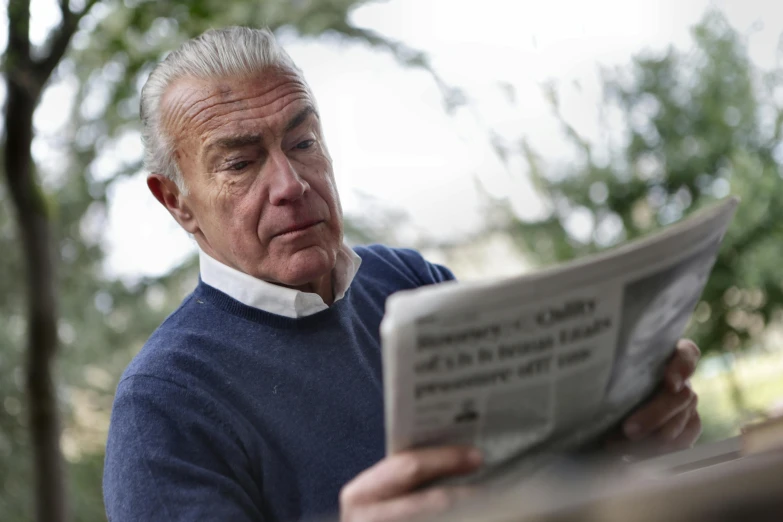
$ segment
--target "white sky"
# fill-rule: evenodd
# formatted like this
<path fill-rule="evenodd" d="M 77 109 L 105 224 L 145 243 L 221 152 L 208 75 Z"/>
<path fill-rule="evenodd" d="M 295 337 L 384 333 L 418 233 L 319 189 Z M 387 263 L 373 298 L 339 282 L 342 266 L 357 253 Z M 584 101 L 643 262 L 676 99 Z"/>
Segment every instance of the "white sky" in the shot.
<path fill-rule="evenodd" d="M 563 140 L 542 94 L 542 84 L 553 79 L 565 90 L 560 101 L 567 119 L 581 132 L 592 139 L 600 135 L 596 109 L 601 97 L 598 80 L 598 68 L 627 63 L 632 55 L 646 48 L 661 50 L 671 44 L 681 48 L 691 45 L 687 28 L 698 22 L 708 4 L 707 0 L 536 0 L 392 0 L 363 7 L 354 12 L 354 22 L 429 53 L 437 72 L 449 83 L 467 92 L 471 105 L 451 116 L 444 112 L 441 94 L 427 72 L 399 66 L 389 54 L 360 45 L 324 40 L 300 41 L 284 36 L 284 45 L 305 74 L 319 102 L 326 140 L 331 152 L 346 214 L 363 214 L 363 201 L 357 194 L 370 194 L 382 205 L 407 212 L 411 217 L 409 235 L 423 234 L 438 238 L 453 238 L 475 229 L 482 222 L 476 180 L 493 196 L 510 198 L 518 214 L 531 217 L 541 212 L 540 204 L 525 181 L 522 168 L 510 177 L 488 147 L 488 128 L 511 140 L 526 137 L 544 157 L 558 162 L 566 155 Z M 108 271 L 123 276 L 160 275 L 192 253 L 195 246 L 147 191 L 143 175 L 115 184 L 105 237 L 109 248 Z M 783 31 L 783 11 L 778 0 L 715 0 L 738 30 L 748 34 L 755 21 L 763 21 L 763 28 L 756 28 L 750 40 L 751 57 L 762 66 L 772 66 L 779 37 Z M 57 96 L 49 96 L 40 112 L 48 122 L 57 122 Z M 500 87 L 501 81 L 515 87 L 516 104 L 510 104 Z M 117 154 L 133 154 L 139 147 L 130 143 Z"/>

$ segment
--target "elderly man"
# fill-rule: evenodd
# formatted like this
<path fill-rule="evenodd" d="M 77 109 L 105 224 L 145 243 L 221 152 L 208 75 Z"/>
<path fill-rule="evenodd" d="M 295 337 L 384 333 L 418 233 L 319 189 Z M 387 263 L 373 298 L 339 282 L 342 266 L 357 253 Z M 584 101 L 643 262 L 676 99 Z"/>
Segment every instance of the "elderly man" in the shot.
<path fill-rule="evenodd" d="M 141 109 L 149 190 L 199 245 L 201 280 L 193 292 L 155 332 L 125 372 L 117 389 L 106 454 L 104 484 L 106 506 L 111 522 L 213 520 L 217 521 L 294 520 L 339 512 L 342 520 L 393 520 L 446 507 L 454 493 L 446 488 L 419 488 L 434 479 L 472 472 L 480 465 L 481 455 L 471 448 L 447 447 L 412 451 L 385 458 L 379 332 L 385 299 L 394 292 L 453 279 L 448 269 L 426 262 L 416 251 L 374 246 L 351 249 L 344 245 L 342 212 L 315 99 L 299 70 L 266 30 L 232 28 L 207 32 L 170 54 L 151 74 L 142 92 Z M 695 396 L 686 383 L 698 360 L 698 348 L 682 342 L 668 368 L 662 392 L 630 417 L 624 426 L 627 439 L 655 441 L 665 449 L 690 446 L 700 432 Z"/>

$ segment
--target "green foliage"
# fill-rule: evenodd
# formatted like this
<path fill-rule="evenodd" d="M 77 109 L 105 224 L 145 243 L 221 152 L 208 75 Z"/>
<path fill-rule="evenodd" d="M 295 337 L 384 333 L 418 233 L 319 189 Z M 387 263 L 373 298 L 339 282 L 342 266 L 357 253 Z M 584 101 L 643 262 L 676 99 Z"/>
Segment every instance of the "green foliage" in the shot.
<path fill-rule="evenodd" d="M 63 449 L 69 462 L 70 500 L 73 521 L 105 520 L 100 487 L 105 432 L 113 394 L 119 374 L 149 335 L 195 285 L 197 274 L 195 259 L 184 264 L 165 277 L 127 284 L 106 278 L 101 234 L 106 224 L 109 186 L 120 177 L 139 172 L 142 158 L 132 158 L 125 164 L 97 160 L 112 153 L 116 144 L 122 139 L 139 140 L 138 103 L 139 90 L 154 63 L 184 40 L 212 27 L 236 24 L 285 29 L 307 38 L 328 34 L 388 49 L 403 61 L 426 66 L 426 61 L 400 44 L 351 25 L 348 13 L 368 0 L 276 0 L 233 2 L 206 0 L 179 2 L 140 0 L 105 0 L 97 2 L 82 20 L 68 52 L 56 70 L 51 84 L 65 83 L 77 88 L 70 120 L 47 149 L 62 159 L 54 170 L 38 169 L 51 215 L 58 259 L 60 353 L 57 368 L 65 419 Z M 23 288 L 25 265 L 21 255 L 8 193 L 0 185 L 0 327 L 0 512 L 4 521 L 32 520 L 32 462 L 26 426 L 22 371 L 26 309 Z M 357 238 L 367 233 L 365 225 L 355 222 L 350 230 Z"/>
<path fill-rule="evenodd" d="M 520 247 L 541 263 L 550 263 L 588 254 L 653 231 L 729 193 L 740 195 L 742 201 L 688 332 L 705 351 L 735 350 L 759 343 L 767 325 L 777 318 L 783 301 L 783 293 L 779 271 L 779 253 L 783 238 L 783 180 L 780 167 L 783 154 L 780 142 L 783 113 L 779 104 L 783 85 L 783 70 L 764 74 L 750 63 L 742 40 L 719 14 L 711 11 L 693 31 L 695 47 L 689 54 L 670 50 L 662 55 L 637 57 L 629 69 L 620 69 L 604 80 L 607 105 L 622 114 L 626 130 L 624 145 L 610 149 L 610 161 L 597 160 L 596 147 L 580 137 L 560 116 L 565 133 L 578 151 L 579 161 L 562 169 L 547 169 L 527 145 L 518 152 L 527 158 L 533 180 L 552 209 L 548 217 L 531 223 L 511 218 L 509 228 Z M 590 232 L 588 237 L 575 233 L 568 220 L 580 215 Z M 549 95 L 558 116 L 556 92 Z"/>

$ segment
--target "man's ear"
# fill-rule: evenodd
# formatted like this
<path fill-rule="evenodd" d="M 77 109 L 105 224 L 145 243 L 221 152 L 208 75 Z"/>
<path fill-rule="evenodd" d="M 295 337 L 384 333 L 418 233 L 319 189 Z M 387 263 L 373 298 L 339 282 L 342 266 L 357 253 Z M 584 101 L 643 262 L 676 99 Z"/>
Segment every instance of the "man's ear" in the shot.
<path fill-rule="evenodd" d="M 180 225 L 189 233 L 194 234 L 199 230 L 198 222 L 193 214 L 175 182 L 162 174 L 152 173 L 147 177 L 147 186 L 153 195 L 169 212 Z"/>

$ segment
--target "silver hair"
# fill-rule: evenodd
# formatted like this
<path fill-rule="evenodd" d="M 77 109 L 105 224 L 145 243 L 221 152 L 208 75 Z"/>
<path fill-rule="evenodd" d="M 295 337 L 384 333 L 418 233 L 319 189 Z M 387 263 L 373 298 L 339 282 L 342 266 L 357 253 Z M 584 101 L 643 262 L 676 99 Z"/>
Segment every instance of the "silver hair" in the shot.
<path fill-rule="evenodd" d="M 170 85 L 180 78 L 211 79 L 239 76 L 251 76 L 272 67 L 278 67 L 302 74 L 291 58 L 277 43 L 272 32 L 267 29 L 256 29 L 245 27 L 229 27 L 224 29 L 210 30 L 197 37 L 187 41 L 180 47 L 171 53 L 153 69 L 141 92 L 140 110 L 142 123 L 142 140 L 144 147 L 144 167 L 149 172 L 162 174 L 174 181 L 181 192 L 188 193 L 183 177 L 174 156 L 174 144 L 161 125 L 161 99 Z"/>

